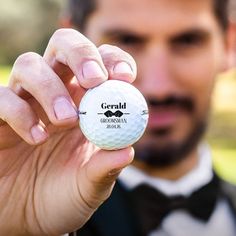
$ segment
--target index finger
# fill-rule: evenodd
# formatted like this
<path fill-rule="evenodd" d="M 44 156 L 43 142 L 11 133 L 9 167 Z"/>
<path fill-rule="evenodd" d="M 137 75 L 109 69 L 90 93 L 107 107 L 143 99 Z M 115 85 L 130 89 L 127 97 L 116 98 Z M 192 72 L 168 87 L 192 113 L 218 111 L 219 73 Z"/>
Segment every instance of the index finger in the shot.
<path fill-rule="evenodd" d="M 103 63 L 101 56 L 98 51 L 95 45 L 83 35 L 77 31 L 72 29 L 60 29 L 55 32 L 51 38 L 45 52 L 43 57 L 52 69 L 59 73 L 65 69 L 65 66 L 75 75 L 79 82 L 82 87 L 86 88 L 90 88 L 98 85 L 108 79 L 108 73 Z"/>

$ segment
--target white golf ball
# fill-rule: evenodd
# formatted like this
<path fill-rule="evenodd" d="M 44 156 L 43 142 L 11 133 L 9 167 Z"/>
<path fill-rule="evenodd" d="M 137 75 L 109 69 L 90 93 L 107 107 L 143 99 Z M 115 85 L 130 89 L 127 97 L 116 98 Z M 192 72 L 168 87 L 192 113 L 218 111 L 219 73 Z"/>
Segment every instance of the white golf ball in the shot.
<path fill-rule="evenodd" d="M 100 85 L 88 90 L 82 98 L 79 108 L 79 117 L 81 130 L 87 139 L 102 149 L 111 150 L 124 148 L 133 144 L 141 137 L 145 130 L 148 120 L 148 109 L 147 104 L 142 94 L 133 86 L 127 82 L 116 80 L 108 80 Z"/>

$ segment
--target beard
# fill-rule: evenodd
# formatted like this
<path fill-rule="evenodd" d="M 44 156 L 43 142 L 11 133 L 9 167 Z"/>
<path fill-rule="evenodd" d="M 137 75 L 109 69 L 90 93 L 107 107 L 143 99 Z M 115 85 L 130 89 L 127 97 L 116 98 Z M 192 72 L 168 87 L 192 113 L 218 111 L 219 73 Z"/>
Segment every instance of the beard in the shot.
<path fill-rule="evenodd" d="M 193 124 L 191 130 L 187 136 L 183 140 L 174 142 L 170 141 L 162 145 L 158 145 L 158 141 L 157 143 L 151 142 L 140 145 L 134 145 L 135 151 L 135 160 L 140 161 L 153 168 L 154 167 L 163 168 L 171 166 L 185 159 L 196 147 L 202 138 L 206 130 L 208 122 L 208 113 L 204 118 L 193 121 Z M 183 103 L 180 98 L 168 99 L 169 102 L 173 100 L 173 104 L 179 106 L 187 112 L 189 112 L 190 116 L 194 114 L 194 103 L 188 98 L 182 99 Z M 165 136 L 172 132 L 171 128 L 167 128 L 163 129 L 154 129 L 150 131 L 153 137 L 161 140 L 162 137 L 165 138 Z M 151 105 L 155 104 L 155 106 L 161 102 L 152 102 Z M 162 105 L 167 105 L 167 101 L 163 101 Z"/>

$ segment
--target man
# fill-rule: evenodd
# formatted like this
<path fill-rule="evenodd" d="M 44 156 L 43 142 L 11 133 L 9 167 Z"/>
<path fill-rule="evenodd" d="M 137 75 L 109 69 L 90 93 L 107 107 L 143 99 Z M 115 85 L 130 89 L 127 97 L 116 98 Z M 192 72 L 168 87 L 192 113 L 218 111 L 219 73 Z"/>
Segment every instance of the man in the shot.
<path fill-rule="evenodd" d="M 226 203 L 218 199 L 215 209 L 207 220 L 202 220 L 182 210 L 174 209 L 172 214 L 166 212 L 165 217 L 158 222 L 151 219 L 143 225 L 144 217 L 134 219 L 137 214 L 133 208 L 141 208 L 143 216 L 145 210 L 140 207 L 140 201 L 132 207 L 126 206 L 131 204 L 135 199 L 127 200 L 125 193 L 131 191 L 140 184 L 145 183 L 152 186 L 168 196 L 188 196 L 210 182 L 213 177 L 208 147 L 200 144 L 204 132 L 207 125 L 210 108 L 210 95 L 213 88 L 214 78 L 223 69 L 224 56 L 219 52 L 228 45 L 223 44 L 227 27 L 226 1 L 171 1 L 138 1 L 104 1 L 72 1 L 67 13 L 67 26 L 72 26 L 82 31 L 94 42 L 98 45 L 105 43 L 117 45 L 131 54 L 135 58 L 138 68 L 137 79 L 134 83 L 146 97 L 149 105 L 150 113 L 149 125 L 142 139 L 134 145 L 135 153 L 135 159 L 132 166 L 123 171 L 111 197 L 95 214 L 84 228 L 77 233 L 80 235 L 97 235 L 137 235 L 141 231 L 145 235 L 235 235 L 235 221 L 230 212 L 225 214 L 219 208 L 226 209 L 228 204 L 221 206 Z M 218 224 L 219 218 L 226 219 L 227 224 Z M 154 212 L 150 217 L 155 218 Z M 149 208 L 149 204 L 143 207 Z M 146 201 L 150 200 L 146 196 Z"/>
<path fill-rule="evenodd" d="M 229 51 L 227 43 L 227 5 L 225 0 L 178 0 L 174 1 L 158 0 L 119 0 L 115 1 L 103 0 L 91 1 L 87 0 L 71 6 L 75 13 L 67 23 L 82 31 L 86 37 L 75 31 L 66 29 L 57 31 L 51 38 L 43 57 L 33 53 L 24 54 L 17 59 L 12 72 L 8 88 L 1 88 L 0 112 L 1 122 L 0 179 L 2 199 L 0 203 L 0 227 L 2 235 L 57 235 L 79 229 L 77 235 L 236 235 L 232 194 L 228 193 L 226 187 L 212 171 L 209 149 L 204 145 L 200 145 L 201 139 L 206 127 L 210 108 L 210 99 L 215 76 L 225 68 Z M 136 75 L 136 66 L 131 56 L 120 49 L 109 45 L 97 46 L 104 43 L 113 44 L 124 49 L 134 56 L 138 66 L 138 76 L 134 83 L 146 97 L 150 108 L 150 119 L 147 131 L 143 137 L 134 147 L 136 152 L 134 164 L 122 173 L 111 197 L 94 215 L 86 226 L 82 226 L 105 199 L 109 196 L 115 180 L 122 168 L 126 166 L 132 161 L 133 153 L 131 148 L 112 152 L 99 150 L 84 139 L 76 123 L 77 119 L 76 109 L 85 89 L 98 85 L 108 78 L 133 82 Z M 159 195 L 152 206 L 151 201 L 136 198 L 149 194 Z M 159 207 L 150 218 L 143 217 L 146 210 L 153 209 Z M 175 201 L 170 203 L 166 196 L 170 196 Z M 98 48 L 86 38 L 92 39 Z M 184 199 L 190 196 L 194 202 Z M 205 211 L 199 212 L 194 205 Z M 168 203 L 167 208 L 161 207 Z M 89 8 L 83 9 L 83 4 Z"/>

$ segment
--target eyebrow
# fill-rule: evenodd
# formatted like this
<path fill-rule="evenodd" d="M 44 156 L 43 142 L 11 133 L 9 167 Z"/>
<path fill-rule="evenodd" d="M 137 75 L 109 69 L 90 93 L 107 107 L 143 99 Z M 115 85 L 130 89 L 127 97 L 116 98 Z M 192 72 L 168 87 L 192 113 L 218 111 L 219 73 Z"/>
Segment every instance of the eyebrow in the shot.
<path fill-rule="evenodd" d="M 145 35 L 142 34 L 142 35 L 134 31 L 130 30 L 121 29 L 117 28 L 119 29 L 110 29 L 104 30 L 103 35 L 108 38 L 113 38 L 120 37 L 122 35 L 127 35 L 140 38 L 141 39 L 145 39 Z"/>

